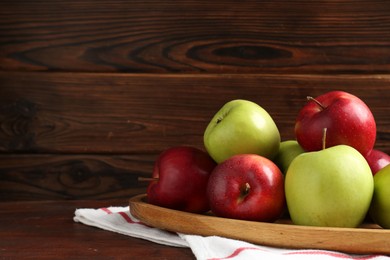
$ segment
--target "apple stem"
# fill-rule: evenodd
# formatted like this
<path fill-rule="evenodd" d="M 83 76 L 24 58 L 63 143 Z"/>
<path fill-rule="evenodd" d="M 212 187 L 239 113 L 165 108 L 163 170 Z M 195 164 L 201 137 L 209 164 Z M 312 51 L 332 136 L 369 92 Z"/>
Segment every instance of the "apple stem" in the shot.
<path fill-rule="evenodd" d="M 245 187 L 242 187 L 241 189 L 241 193 L 239 198 L 239 202 L 242 202 L 244 199 L 249 193 L 250 189 L 250 185 L 249 183 L 245 183 Z"/>
<path fill-rule="evenodd" d="M 326 108 L 321 104 L 323 103 L 321 103 L 317 100 L 314 98 L 310 96 L 307 96 L 307 100 L 310 101 L 316 102 L 315 103 L 323 110 Z"/>
<path fill-rule="evenodd" d="M 159 180 L 159 178 L 149 177 L 138 177 L 138 181 L 155 181 Z"/>
<path fill-rule="evenodd" d="M 243 195 L 240 197 L 245 198 L 247 196 L 250 190 L 250 186 L 249 183 L 245 183 L 245 187 L 243 188 L 241 194 Z"/>
<path fill-rule="evenodd" d="M 249 183 L 246 183 L 245 186 L 245 190 L 244 191 L 246 196 L 249 192 L 250 188 L 250 187 Z"/>
<path fill-rule="evenodd" d="M 323 131 L 322 144 L 322 148 L 323 150 L 326 149 L 326 140 L 327 128 L 324 128 Z"/>

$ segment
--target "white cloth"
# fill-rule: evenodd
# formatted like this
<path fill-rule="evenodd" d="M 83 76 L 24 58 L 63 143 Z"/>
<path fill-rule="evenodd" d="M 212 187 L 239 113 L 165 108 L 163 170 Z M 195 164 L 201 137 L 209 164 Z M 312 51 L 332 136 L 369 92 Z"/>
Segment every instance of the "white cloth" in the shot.
<path fill-rule="evenodd" d="M 284 259 L 288 260 L 299 259 L 316 259 L 320 260 L 341 259 L 380 260 L 390 260 L 390 256 L 376 255 L 354 255 L 331 251 L 306 249 L 296 250 L 283 249 L 257 245 L 237 240 L 214 236 L 204 237 L 196 235 L 188 235 L 169 232 L 148 226 L 142 223 L 130 214 L 129 207 L 107 207 L 109 208 L 91 209 L 76 209 L 74 219 L 74 221 L 106 230 L 170 246 L 181 247 L 190 247 L 197 260 L 220 260 L 227 259 L 231 260 L 264 259 Z"/>

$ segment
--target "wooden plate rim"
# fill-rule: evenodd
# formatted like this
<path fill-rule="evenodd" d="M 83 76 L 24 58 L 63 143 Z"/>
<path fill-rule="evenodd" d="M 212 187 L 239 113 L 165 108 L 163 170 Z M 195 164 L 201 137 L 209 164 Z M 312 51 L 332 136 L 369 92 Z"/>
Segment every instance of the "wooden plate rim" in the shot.
<path fill-rule="evenodd" d="M 252 243 L 270 246 L 294 249 L 311 249 L 334 250 L 347 253 L 366 254 L 381 254 L 390 255 L 390 230 L 383 229 L 374 224 L 363 227 L 355 228 L 323 227 L 302 226 L 286 223 L 271 223 L 222 218 L 210 215 L 197 214 L 165 208 L 150 204 L 146 202 L 147 194 L 141 194 L 130 198 L 129 202 L 131 214 L 146 224 L 151 226 L 169 231 L 195 235 L 210 236 L 216 235 L 234 239 L 238 239 Z M 260 230 L 261 235 L 254 237 L 246 237 L 244 233 L 238 232 L 232 234 L 219 229 L 215 230 L 209 230 L 190 224 L 197 220 L 201 223 L 210 223 L 217 227 L 220 224 L 228 229 L 234 226 L 248 227 L 254 230 Z M 170 218 L 173 221 L 165 221 Z"/>

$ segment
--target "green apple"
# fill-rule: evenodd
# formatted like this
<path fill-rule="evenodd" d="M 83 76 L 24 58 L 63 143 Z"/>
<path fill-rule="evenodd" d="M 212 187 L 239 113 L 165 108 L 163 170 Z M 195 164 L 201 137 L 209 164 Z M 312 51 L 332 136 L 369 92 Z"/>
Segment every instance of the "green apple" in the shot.
<path fill-rule="evenodd" d="M 299 155 L 305 152 L 305 151 L 299 144 L 296 140 L 288 140 L 280 143 L 280 147 L 278 152 L 275 158 L 274 157 L 274 161 L 276 164 L 284 174 L 286 173 L 289 166 L 293 160 L 294 159 Z"/>
<path fill-rule="evenodd" d="M 227 102 L 214 116 L 204 132 L 204 144 L 207 151 L 214 160 L 219 163 L 234 155 L 241 154 L 257 154 L 272 160 L 278 151 L 280 143 L 280 133 L 274 121 L 267 111 L 257 104 L 247 100 L 238 99 Z"/>
<path fill-rule="evenodd" d="M 369 214 L 374 221 L 383 228 L 390 229 L 390 165 L 383 168 L 377 172 L 374 176 L 374 193 L 369 212 Z"/>
<path fill-rule="evenodd" d="M 369 165 L 362 155 L 356 149 L 346 145 L 338 145 L 318 151 L 302 153 L 293 160 L 287 171 L 285 181 L 285 189 L 287 205 L 290 216 L 294 224 L 312 226 L 341 227 L 356 227 L 362 223 L 369 209 L 374 189 L 374 180 Z"/>

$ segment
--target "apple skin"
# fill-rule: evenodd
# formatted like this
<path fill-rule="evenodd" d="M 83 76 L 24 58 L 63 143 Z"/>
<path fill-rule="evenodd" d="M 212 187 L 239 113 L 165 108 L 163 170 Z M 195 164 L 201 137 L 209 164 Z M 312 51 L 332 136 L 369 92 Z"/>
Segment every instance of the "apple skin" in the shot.
<path fill-rule="evenodd" d="M 317 97 L 314 99 L 322 104 L 323 108 L 314 101 L 310 101 L 300 110 L 296 119 L 295 130 L 296 139 L 305 151 L 317 151 L 322 149 L 323 128 L 327 128 L 327 134 L 326 141 L 327 147 L 343 144 L 351 146 L 358 150 L 363 155 L 367 154 L 374 146 L 376 138 L 376 123 L 373 115 L 368 106 L 359 98 L 349 93 L 342 91 L 331 91 Z"/>
<path fill-rule="evenodd" d="M 241 154 L 233 156 L 221 163 L 215 168 L 210 177 L 207 189 L 207 194 L 212 212 L 217 216 L 227 218 L 255 221 L 272 222 L 279 218 L 283 213 L 285 209 L 284 177 L 280 170 L 273 162 L 266 158 L 255 154 Z"/>
<path fill-rule="evenodd" d="M 265 157 L 271 159 L 275 156 L 279 149 L 280 141 L 280 133 L 274 121 L 267 111 L 252 101 L 238 99 L 227 102 L 214 116 L 205 130 L 204 135 L 204 145 L 207 151 L 214 160 L 219 163 L 236 154 L 257 154 Z"/>
<path fill-rule="evenodd" d="M 296 140 L 287 140 L 282 142 L 281 141 L 279 151 L 274 159 L 275 164 L 279 167 L 283 174 L 285 174 L 286 173 L 289 166 L 293 160 L 294 159 L 299 155 L 305 152 L 305 151 L 299 144 Z"/>
<path fill-rule="evenodd" d="M 386 153 L 383 152 L 379 150 L 374 149 L 369 152 L 369 153 L 365 155 L 365 157 L 371 169 L 373 175 L 374 175 L 380 170 L 389 164 L 390 164 L 390 156 Z"/>
<path fill-rule="evenodd" d="M 389 190 L 390 184 L 390 165 L 387 165 L 375 174 L 374 179 L 374 194 L 372 199 L 371 206 L 369 212 L 369 216 L 373 219 L 375 223 L 386 229 L 390 229 L 390 188 Z"/>
<path fill-rule="evenodd" d="M 319 151 L 303 153 L 295 158 L 288 169 L 285 179 L 285 188 L 287 207 L 291 218 L 294 224 L 312 226 L 339 227 L 356 227 L 362 223 L 366 216 L 370 205 L 374 189 L 374 183 L 372 174 L 369 166 L 365 159 L 357 150 L 350 146 L 343 145 L 339 145 Z"/>
<path fill-rule="evenodd" d="M 216 163 L 205 151 L 192 147 L 182 147 L 178 146 L 169 148 L 162 152 L 155 161 L 152 177 L 159 179 L 150 182 L 147 189 L 147 194 L 148 202 L 151 204 L 173 209 L 195 213 L 202 213 L 209 210 L 208 200 L 206 192 L 208 180 L 212 170 L 216 167 Z"/>

